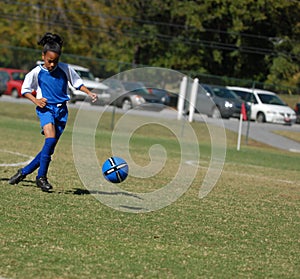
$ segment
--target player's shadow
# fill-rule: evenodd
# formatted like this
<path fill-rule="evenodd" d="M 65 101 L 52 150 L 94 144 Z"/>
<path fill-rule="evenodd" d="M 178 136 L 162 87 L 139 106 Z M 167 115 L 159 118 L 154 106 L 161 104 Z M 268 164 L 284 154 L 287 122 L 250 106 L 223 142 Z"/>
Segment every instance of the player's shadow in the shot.
<path fill-rule="evenodd" d="M 30 180 L 25 180 L 27 179 L 23 180 L 18 184 L 11 185 L 13 186 L 17 186 L 30 187 L 34 185 L 35 187 L 36 185 L 36 181 Z M 1 178 L 0 181 L 7 181 L 7 182 L 11 179 L 7 178 Z"/>
<path fill-rule="evenodd" d="M 143 200 L 142 198 L 137 195 L 133 193 L 122 191 L 113 192 L 109 192 L 94 190 L 90 190 L 78 188 L 73 189 L 75 190 L 70 190 L 65 192 L 65 193 L 77 195 L 88 195 L 92 194 L 97 195 L 108 195 L 115 196 L 120 195 L 127 196 L 135 198 L 142 200 Z"/>
<path fill-rule="evenodd" d="M 90 190 L 77 188 L 73 190 L 75 191 L 68 191 L 69 194 L 80 195 L 88 195 L 92 194 L 97 195 L 118 196 L 123 195 L 121 196 L 126 196 L 134 198 L 141 200 L 145 200 L 144 199 L 133 193 L 123 191 L 111 192 L 100 191 L 94 190 Z M 148 211 L 146 208 L 133 206 L 125 205 L 120 204 L 119 207 L 130 211 L 137 212 L 141 212 Z"/>
<path fill-rule="evenodd" d="M 92 194 L 97 195 L 103 195 L 118 196 L 120 195 L 132 197 L 140 200 L 144 200 L 142 198 L 137 195 L 133 193 L 122 191 L 113 192 L 109 192 L 94 190 L 90 190 L 78 188 L 74 188 L 73 190 L 61 191 L 57 192 L 60 193 L 78 195 L 88 195 Z M 37 187 L 36 182 L 35 180 L 29 180 L 23 179 L 19 184 L 15 185 L 11 185 L 11 186 L 26 187 Z M 0 178 L 0 181 L 4 181 L 8 182 L 9 180 L 9 178 Z M 56 191 L 54 190 L 55 191 L 51 191 L 48 193 L 52 193 Z"/>

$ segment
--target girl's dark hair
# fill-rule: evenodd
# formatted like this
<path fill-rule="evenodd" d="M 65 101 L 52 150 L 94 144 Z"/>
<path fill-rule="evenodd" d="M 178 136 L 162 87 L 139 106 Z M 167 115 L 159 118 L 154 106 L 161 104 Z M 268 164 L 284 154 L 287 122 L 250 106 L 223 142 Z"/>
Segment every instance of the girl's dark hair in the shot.
<path fill-rule="evenodd" d="M 43 51 L 44 55 L 47 51 L 51 51 L 56 53 L 60 55 L 61 53 L 61 49 L 63 44 L 63 40 L 62 39 L 59 35 L 50 33 L 49 32 L 45 34 L 44 34 L 42 38 L 38 41 L 38 45 L 42 45 L 43 47 Z"/>

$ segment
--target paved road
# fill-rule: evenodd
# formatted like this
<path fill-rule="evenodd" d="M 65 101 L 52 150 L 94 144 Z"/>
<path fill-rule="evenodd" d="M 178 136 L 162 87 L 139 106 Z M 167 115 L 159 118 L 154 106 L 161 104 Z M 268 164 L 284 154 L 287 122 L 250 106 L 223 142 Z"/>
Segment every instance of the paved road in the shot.
<path fill-rule="evenodd" d="M 249 135 L 248 133 L 249 138 L 253 139 L 257 141 L 274 147 L 279 149 L 300 153 L 300 143 L 274 133 L 274 131 L 283 130 L 296 132 L 300 132 L 300 125 L 296 124 L 292 126 L 280 125 L 281 124 L 260 123 L 250 122 L 249 131 Z M 224 120 L 224 127 L 232 131 L 238 132 L 239 121 L 235 119 L 231 120 Z M 242 134 L 245 135 L 247 134 L 248 122 L 243 122 L 242 127 Z"/>
<path fill-rule="evenodd" d="M 249 134 L 249 138 L 269 145 L 279 149 L 286 150 L 292 152 L 296 152 L 300 153 L 300 143 L 294 141 L 287 138 L 274 133 L 273 131 L 280 130 L 284 130 L 296 132 L 300 132 L 300 125 L 296 124 L 291 126 L 281 125 L 279 124 L 261 123 L 250 122 Z M 223 125 L 227 129 L 238 133 L 239 121 L 236 119 L 222 120 L 222 121 L 209 118 L 205 116 L 201 116 L 196 114 L 195 117 L 195 121 L 204 121 L 211 124 L 218 125 Z M 165 109 L 161 111 L 134 111 L 133 113 L 146 115 L 156 117 L 175 119 L 177 118 L 177 111 L 169 109 Z M 104 110 L 112 111 L 112 107 L 92 106 L 87 103 L 79 102 L 75 104 L 70 104 L 69 107 L 80 108 L 94 110 Z M 31 103 L 26 99 L 14 99 L 8 96 L 1 96 L 0 101 L 5 102 L 10 102 Z M 242 134 L 246 136 L 248 122 L 243 122 L 242 129 Z"/>
<path fill-rule="evenodd" d="M 300 124 L 295 124 L 291 126 L 283 125 L 279 124 L 263 123 L 250 122 L 249 128 L 249 132 L 248 136 L 252 139 L 279 149 L 300 153 L 300 143 L 274 133 L 274 131 L 283 130 L 295 132 L 300 132 Z M 195 121 L 200 121 L 204 122 L 217 125 L 223 125 L 227 129 L 238 133 L 239 127 L 239 119 L 226 119 L 218 120 L 210 118 L 206 116 L 195 114 Z M 242 135 L 246 136 L 248 128 L 248 122 L 243 122 L 242 127 Z M 166 114 L 166 110 L 160 113 L 162 114 Z"/>

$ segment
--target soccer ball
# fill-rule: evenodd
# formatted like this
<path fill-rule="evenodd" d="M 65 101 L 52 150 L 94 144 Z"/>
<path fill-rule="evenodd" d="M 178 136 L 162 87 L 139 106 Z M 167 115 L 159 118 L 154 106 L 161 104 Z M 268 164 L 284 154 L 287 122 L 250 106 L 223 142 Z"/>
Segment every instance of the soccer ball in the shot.
<path fill-rule="evenodd" d="M 114 156 L 107 159 L 102 166 L 102 171 L 104 178 L 110 182 L 115 183 L 120 183 L 126 179 L 128 175 L 128 166 L 127 162 L 124 159 L 117 157 Z"/>

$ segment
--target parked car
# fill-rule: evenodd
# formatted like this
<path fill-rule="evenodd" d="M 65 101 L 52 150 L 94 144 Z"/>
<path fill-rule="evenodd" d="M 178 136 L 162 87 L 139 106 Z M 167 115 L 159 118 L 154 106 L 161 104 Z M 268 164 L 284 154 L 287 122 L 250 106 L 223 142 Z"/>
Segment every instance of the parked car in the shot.
<path fill-rule="evenodd" d="M 10 95 L 15 98 L 17 98 L 22 97 L 21 90 L 22 85 L 26 74 L 27 72 L 26 70 L 18 69 L 4 68 L 0 68 L 0 72 L 3 77 L 4 80 L 6 80 L 6 89 L 3 94 Z"/>
<path fill-rule="evenodd" d="M 178 103 L 179 93 L 170 92 L 168 93 L 169 97 L 169 101 L 170 99 L 168 106 L 175 108 L 177 108 Z"/>
<path fill-rule="evenodd" d="M 110 88 L 110 96 L 111 94 L 110 104 L 114 105 L 121 108 L 125 110 L 131 109 L 132 108 L 143 104 L 146 102 L 144 98 L 136 93 L 128 92 L 125 88 L 121 80 L 116 79 L 112 78 L 107 79 L 102 82 Z"/>
<path fill-rule="evenodd" d="M 217 110 L 214 109 L 214 113 L 218 114 L 218 110 L 220 114 L 220 117 L 225 118 L 229 118 L 231 117 L 236 118 L 240 118 L 241 108 L 244 101 L 237 95 L 234 92 L 227 88 L 223 86 L 213 85 L 201 84 L 205 90 L 209 93 L 209 97 L 211 97 L 216 106 Z M 246 105 L 246 109 L 248 112 L 249 108 L 248 105 Z"/>
<path fill-rule="evenodd" d="M 7 89 L 7 78 L 6 80 L 7 76 L 6 73 L 0 71 L 0 96 L 2 96 Z"/>
<path fill-rule="evenodd" d="M 199 84 L 195 107 L 195 112 L 205 114 L 210 117 L 217 118 L 222 118 L 239 117 L 241 110 L 241 108 L 243 101 L 233 92 L 226 88 L 221 86 L 204 84 Z M 186 99 L 189 100 L 189 94 Z"/>
<path fill-rule="evenodd" d="M 122 81 L 122 83 L 127 93 L 125 94 L 131 94 L 136 95 L 143 98 L 145 101 L 143 108 L 149 108 L 149 109 L 153 108 L 158 109 L 162 109 L 164 106 L 164 102 L 165 100 L 156 90 L 157 94 L 154 94 L 149 91 L 148 90 L 143 83 L 139 82 L 131 81 Z M 132 108 L 132 102 L 130 105 L 130 101 L 128 102 L 129 108 Z"/>
<path fill-rule="evenodd" d="M 128 81 L 124 81 L 112 78 L 110 78 L 103 81 L 104 84 L 110 87 L 111 92 L 111 104 L 112 104 L 125 110 L 128 110 L 140 106 L 145 109 L 145 108 L 152 109 L 162 107 L 162 102 L 161 98 L 149 93 L 145 87 L 143 83 L 137 82 Z"/>
<path fill-rule="evenodd" d="M 294 109 L 296 113 L 296 123 L 300 123 L 300 103 L 298 103 L 295 105 L 295 109 Z"/>
<path fill-rule="evenodd" d="M 266 122 L 285 124 L 292 125 L 296 120 L 296 115 L 295 111 L 290 108 L 287 104 L 283 102 L 277 94 L 273 92 L 260 89 L 253 89 L 249 88 L 228 86 L 228 88 L 233 91 L 251 106 L 251 114 L 250 119 L 261 123 Z"/>

